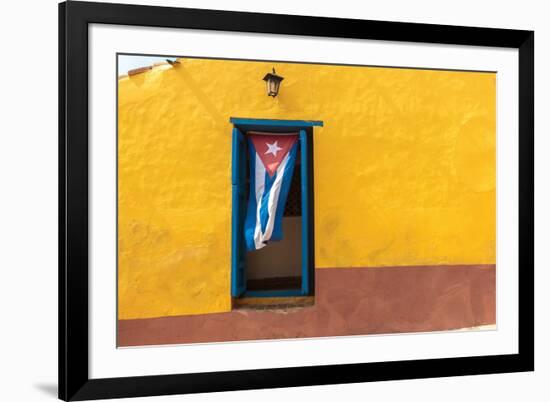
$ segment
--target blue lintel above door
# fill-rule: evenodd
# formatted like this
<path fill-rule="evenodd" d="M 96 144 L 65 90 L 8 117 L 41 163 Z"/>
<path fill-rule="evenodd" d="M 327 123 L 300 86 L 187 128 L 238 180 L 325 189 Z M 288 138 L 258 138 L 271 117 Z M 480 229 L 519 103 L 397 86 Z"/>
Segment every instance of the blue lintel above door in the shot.
<path fill-rule="evenodd" d="M 258 131 L 283 132 L 291 130 L 296 130 L 305 129 L 311 127 L 323 127 L 323 121 L 303 120 L 290 120 L 268 119 L 241 118 L 231 117 L 230 122 L 236 127 L 245 132 L 253 130 Z"/>

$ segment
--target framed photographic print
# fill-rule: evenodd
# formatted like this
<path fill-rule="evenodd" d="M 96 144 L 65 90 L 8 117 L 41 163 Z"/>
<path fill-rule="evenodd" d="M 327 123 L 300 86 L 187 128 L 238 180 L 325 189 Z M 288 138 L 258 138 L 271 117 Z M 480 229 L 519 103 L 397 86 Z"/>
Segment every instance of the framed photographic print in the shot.
<path fill-rule="evenodd" d="M 59 5 L 60 240 L 59 267 L 59 398 L 78 400 L 525 371 L 534 370 L 533 260 L 534 32 L 527 31 L 69 1 Z"/>

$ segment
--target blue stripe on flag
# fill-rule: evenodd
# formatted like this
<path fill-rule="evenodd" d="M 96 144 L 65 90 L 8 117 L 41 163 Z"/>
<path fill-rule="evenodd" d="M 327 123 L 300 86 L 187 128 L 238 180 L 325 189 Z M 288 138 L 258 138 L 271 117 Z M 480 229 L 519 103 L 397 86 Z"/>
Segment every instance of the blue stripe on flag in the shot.
<path fill-rule="evenodd" d="M 264 192 L 261 199 L 260 208 L 260 220 L 262 233 L 265 232 L 269 217 L 268 206 L 269 197 L 271 193 L 271 190 L 278 174 L 274 174 L 273 177 L 269 177 L 269 175 L 266 171 L 265 176 L 265 185 Z"/>

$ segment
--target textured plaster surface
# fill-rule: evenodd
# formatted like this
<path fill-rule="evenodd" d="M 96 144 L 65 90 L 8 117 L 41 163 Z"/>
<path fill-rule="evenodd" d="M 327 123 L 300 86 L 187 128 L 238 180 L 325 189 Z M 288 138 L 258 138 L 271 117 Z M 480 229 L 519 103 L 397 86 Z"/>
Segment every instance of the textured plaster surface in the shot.
<path fill-rule="evenodd" d="M 119 198 L 119 319 L 128 319 L 223 312 L 230 311 L 231 133 L 230 117 L 323 120 L 325 126 L 314 131 L 315 266 L 319 268 L 495 263 L 495 94 L 495 74 L 359 67 L 190 59 L 183 58 L 176 67 L 162 66 L 119 80 L 119 120 L 118 124 Z M 273 66 L 284 78 L 278 98 L 266 97 L 263 77 Z"/>

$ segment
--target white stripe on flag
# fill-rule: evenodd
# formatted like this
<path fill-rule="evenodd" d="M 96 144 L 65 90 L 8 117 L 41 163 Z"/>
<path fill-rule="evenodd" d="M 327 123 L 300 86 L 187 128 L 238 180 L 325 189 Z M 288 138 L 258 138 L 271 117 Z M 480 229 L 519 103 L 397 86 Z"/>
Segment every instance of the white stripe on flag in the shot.
<path fill-rule="evenodd" d="M 254 238 L 255 248 L 258 249 L 262 248 L 265 245 L 262 243 L 261 232 L 260 209 L 261 203 L 261 199 L 263 195 L 265 188 L 265 177 L 266 171 L 265 167 L 258 154 L 256 152 L 255 165 L 255 183 L 256 205 L 256 222 L 254 234 Z"/>

